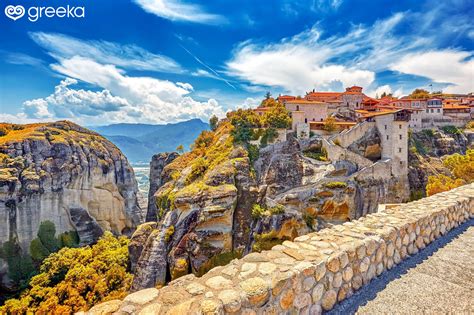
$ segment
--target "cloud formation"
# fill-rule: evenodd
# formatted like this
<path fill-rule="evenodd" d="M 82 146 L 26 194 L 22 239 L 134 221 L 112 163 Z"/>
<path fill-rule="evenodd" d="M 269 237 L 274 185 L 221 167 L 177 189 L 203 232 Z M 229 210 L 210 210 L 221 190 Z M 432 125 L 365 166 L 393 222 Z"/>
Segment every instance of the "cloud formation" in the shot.
<path fill-rule="evenodd" d="M 40 119 L 47 118 L 69 119 L 84 116 L 95 116 L 110 112 L 116 112 L 125 107 L 130 105 L 126 99 L 114 96 L 108 90 L 104 90 L 96 92 L 80 89 L 79 90 L 73 89 L 69 86 L 77 85 L 78 80 L 67 78 L 59 83 L 55 88 L 54 93 L 44 98 L 35 99 L 24 102 L 24 111 L 27 117 Z"/>
<path fill-rule="evenodd" d="M 52 69 L 68 77 L 57 86 L 54 93 L 47 97 L 24 102 L 24 111 L 28 118 L 70 118 L 85 124 L 99 124 L 105 122 L 140 122 L 159 123 L 180 121 L 195 118 L 207 120 L 213 113 L 223 117 L 224 113 L 216 100 L 210 99 L 206 102 L 198 102 L 188 95 L 194 90 L 190 83 L 174 82 L 148 77 L 131 77 L 113 65 L 104 65 L 89 59 L 77 56 L 69 59 L 62 59 L 56 64 L 51 65 Z M 77 84 L 79 80 L 104 89 L 98 92 L 72 89 L 71 85 Z"/>
<path fill-rule="evenodd" d="M 405 56 L 391 66 L 391 69 L 404 73 L 426 77 L 430 79 L 434 82 L 449 84 L 442 90 L 447 93 L 461 93 L 474 92 L 474 54 L 462 51 L 450 50 L 440 50 L 409 54 Z"/>
<path fill-rule="evenodd" d="M 57 33 L 34 32 L 29 34 L 32 39 L 40 46 L 49 52 L 49 54 L 55 58 L 64 58 L 66 59 L 78 56 L 95 60 L 100 63 L 107 64 L 111 64 L 125 69 L 144 70 L 160 72 L 181 73 L 184 71 L 179 63 L 166 56 L 152 53 L 142 48 L 135 45 L 124 45 L 106 41 L 98 40 L 84 40 Z"/>
<path fill-rule="evenodd" d="M 448 50 L 441 48 L 454 36 L 468 36 L 472 30 L 472 23 L 467 22 L 465 16 L 460 16 L 455 19 L 445 18 L 445 14 L 451 10 L 449 3 L 436 3 L 422 13 L 398 12 L 385 19 L 378 20 L 371 25 L 353 25 L 347 33 L 327 37 L 318 24 L 292 37 L 284 38 L 277 42 L 263 43 L 250 40 L 240 43 L 234 50 L 231 58 L 226 64 L 228 74 L 239 78 L 253 85 L 280 88 L 290 93 L 301 94 L 310 89 L 325 90 L 340 90 L 345 87 L 356 84 L 364 87 L 375 94 L 377 87 L 376 75 L 385 70 L 397 71 L 401 73 L 425 77 L 434 81 L 446 84 L 446 92 L 471 92 L 473 88 L 473 70 L 472 53 L 456 47 Z M 399 29 L 404 27 L 405 33 L 400 36 Z"/>
<path fill-rule="evenodd" d="M 226 19 L 222 16 L 206 12 L 201 6 L 193 4 L 188 4 L 178 0 L 134 0 L 134 2 L 147 12 L 154 14 L 160 17 L 174 21 L 187 22 L 206 24 L 212 24 L 225 23 Z"/>

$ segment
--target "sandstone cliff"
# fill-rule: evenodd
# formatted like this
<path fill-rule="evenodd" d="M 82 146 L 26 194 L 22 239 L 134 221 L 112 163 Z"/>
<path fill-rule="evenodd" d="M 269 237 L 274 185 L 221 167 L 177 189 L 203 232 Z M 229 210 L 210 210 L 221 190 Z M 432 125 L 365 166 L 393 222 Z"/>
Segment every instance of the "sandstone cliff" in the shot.
<path fill-rule="evenodd" d="M 445 130 L 441 129 L 429 129 L 411 133 L 409 141 L 409 178 L 410 190 L 412 194 L 411 198 L 416 199 L 425 196 L 425 189 L 429 176 L 440 174 L 449 175 L 449 171 L 443 165 L 441 158 L 446 155 L 450 155 L 456 153 L 465 154 L 466 150 L 474 146 L 474 140 L 473 133 L 469 131 L 462 131 L 450 128 L 445 128 Z"/>
<path fill-rule="evenodd" d="M 116 146 L 96 133 L 66 121 L 51 123 L 23 125 L 2 124 L 0 140 L 0 227 L 0 243 L 10 240 L 17 242 L 24 251 L 28 250 L 31 240 L 35 238 L 41 222 L 48 220 L 54 223 L 57 233 L 69 231 L 77 231 L 82 245 L 94 242 L 106 230 L 119 234 L 131 234 L 136 226 L 144 222 L 144 214 L 137 204 L 137 185 L 133 171 L 126 158 Z"/>
<path fill-rule="evenodd" d="M 162 285 L 187 273 L 199 275 L 216 266 L 251 252 L 264 250 L 282 242 L 335 223 L 341 223 L 375 211 L 379 203 L 403 202 L 408 199 L 408 184 L 406 176 L 402 178 L 392 176 L 389 161 L 374 162 L 365 157 L 376 159 L 381 137 L 373 131 L 359 141 L 352 151 L 330 143 L 318 136 L 307 140 L 298 140 L 289 135 L 287 141 L 261 148 L 256 158 L 252 147 L 235 144 L 232 134 L 233 126 L 225 121 L 216 131 L 202 134 L 197 140 L 192 151 L 176 158 L 167 154 L 157 155 L 152 164 L 151 185 L 156 192 L 150 199 L 151 203 L 147 217 L 153 221 L 140 226 L 134 234 L 129 249 L 134 274 L 133 290 Z"/>

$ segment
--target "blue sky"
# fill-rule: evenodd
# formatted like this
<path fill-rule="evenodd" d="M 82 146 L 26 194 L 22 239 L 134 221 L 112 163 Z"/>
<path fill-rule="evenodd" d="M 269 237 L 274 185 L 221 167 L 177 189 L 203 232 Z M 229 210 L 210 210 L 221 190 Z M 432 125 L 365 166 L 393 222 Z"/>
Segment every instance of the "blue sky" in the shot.
<path fill-rule="evenodd" d="M 22 122 L 67 119 L 88 125 L 128 122 L 162 123 L 179 121 L 197 117 L 206 120 L 213 112 L 221 116 L 231 108 L 256 106 L 267 90 L 276 95 L 283 93 L 301 95 L 310 90 L 341 90 L 353 84 L 362 86 L 367 94 L 374 96 L 385 91 L 403 95 L 418 87 L 456 93 L 474 92 L 474 9 L 471 1 L 396 1 L 310 0 L 240 1 L 212 0 L 199 2 L 192 0 L 61 0 L 2 0 L 0 15 L 2 38 L 0 45 L 0 120 Z M 55 8 L 68 5 L 72 7 L 84 7 L 85 17 L 42 17 L 33 23 L 35 8 L 50 6 Z M 22 5 L 26 10 L 25 16 L 13 21 L 3 13 L 8 5 Z"/>

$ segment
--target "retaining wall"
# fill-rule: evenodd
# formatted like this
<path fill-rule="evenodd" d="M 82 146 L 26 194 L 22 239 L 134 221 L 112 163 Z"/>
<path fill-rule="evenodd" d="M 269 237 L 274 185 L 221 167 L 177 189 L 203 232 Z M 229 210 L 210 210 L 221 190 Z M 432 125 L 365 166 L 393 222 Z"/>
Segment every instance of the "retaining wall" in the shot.
<path fill-rule="evenodd" d="M 100 314 L 116 312 L 143 314 L 318 314 L 325 310 L 331 310 L 337 302 L 343 300 L 378 276 L 411 255 L 415 255 L 427 245 L 464 221 L 474 217 L 474 183 L 456 189 L 378 213 L 370 214 L 355 221 L 349 222 L 296 238 L 293 242 L 286 241 L 270 250 L 259 253 L 252 253 L 223 267 L 216 267 L 199 279 L 191 274 L 175 280 L 159 290 L 152 288 L 133 293 L 122 301 L 116 300 L 101 304 L 90 310 L 89 314 Z"/>

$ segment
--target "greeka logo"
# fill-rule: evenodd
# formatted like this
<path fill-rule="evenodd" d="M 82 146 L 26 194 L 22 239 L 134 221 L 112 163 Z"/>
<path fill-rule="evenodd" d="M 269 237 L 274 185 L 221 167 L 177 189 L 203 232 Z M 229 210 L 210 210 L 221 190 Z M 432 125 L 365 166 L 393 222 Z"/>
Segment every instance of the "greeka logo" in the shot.
<path fill-rule="evenodd" d="M 10 5 L 5 8 L 5 13 L 7 17 L 15 21 L 19 19 L 24 16 L 25 12 L 25 10 L 23 6 L 19 5 L 16 6 Z"/>
<path fill-rule="evenodd" d="M 5 15 L 9 18 L 15 21 L 21 18 L 27 13 L 28 21 L 35 22 L 44 17 L 49 18 L 85 18 L 85 7 L 77 7 L 68 5 L 65 7 L 62 6 L 58 7 L 40 7 L 32 6 L 27 10 L 21 5 L 8 5 L 5 9 Z"/>

